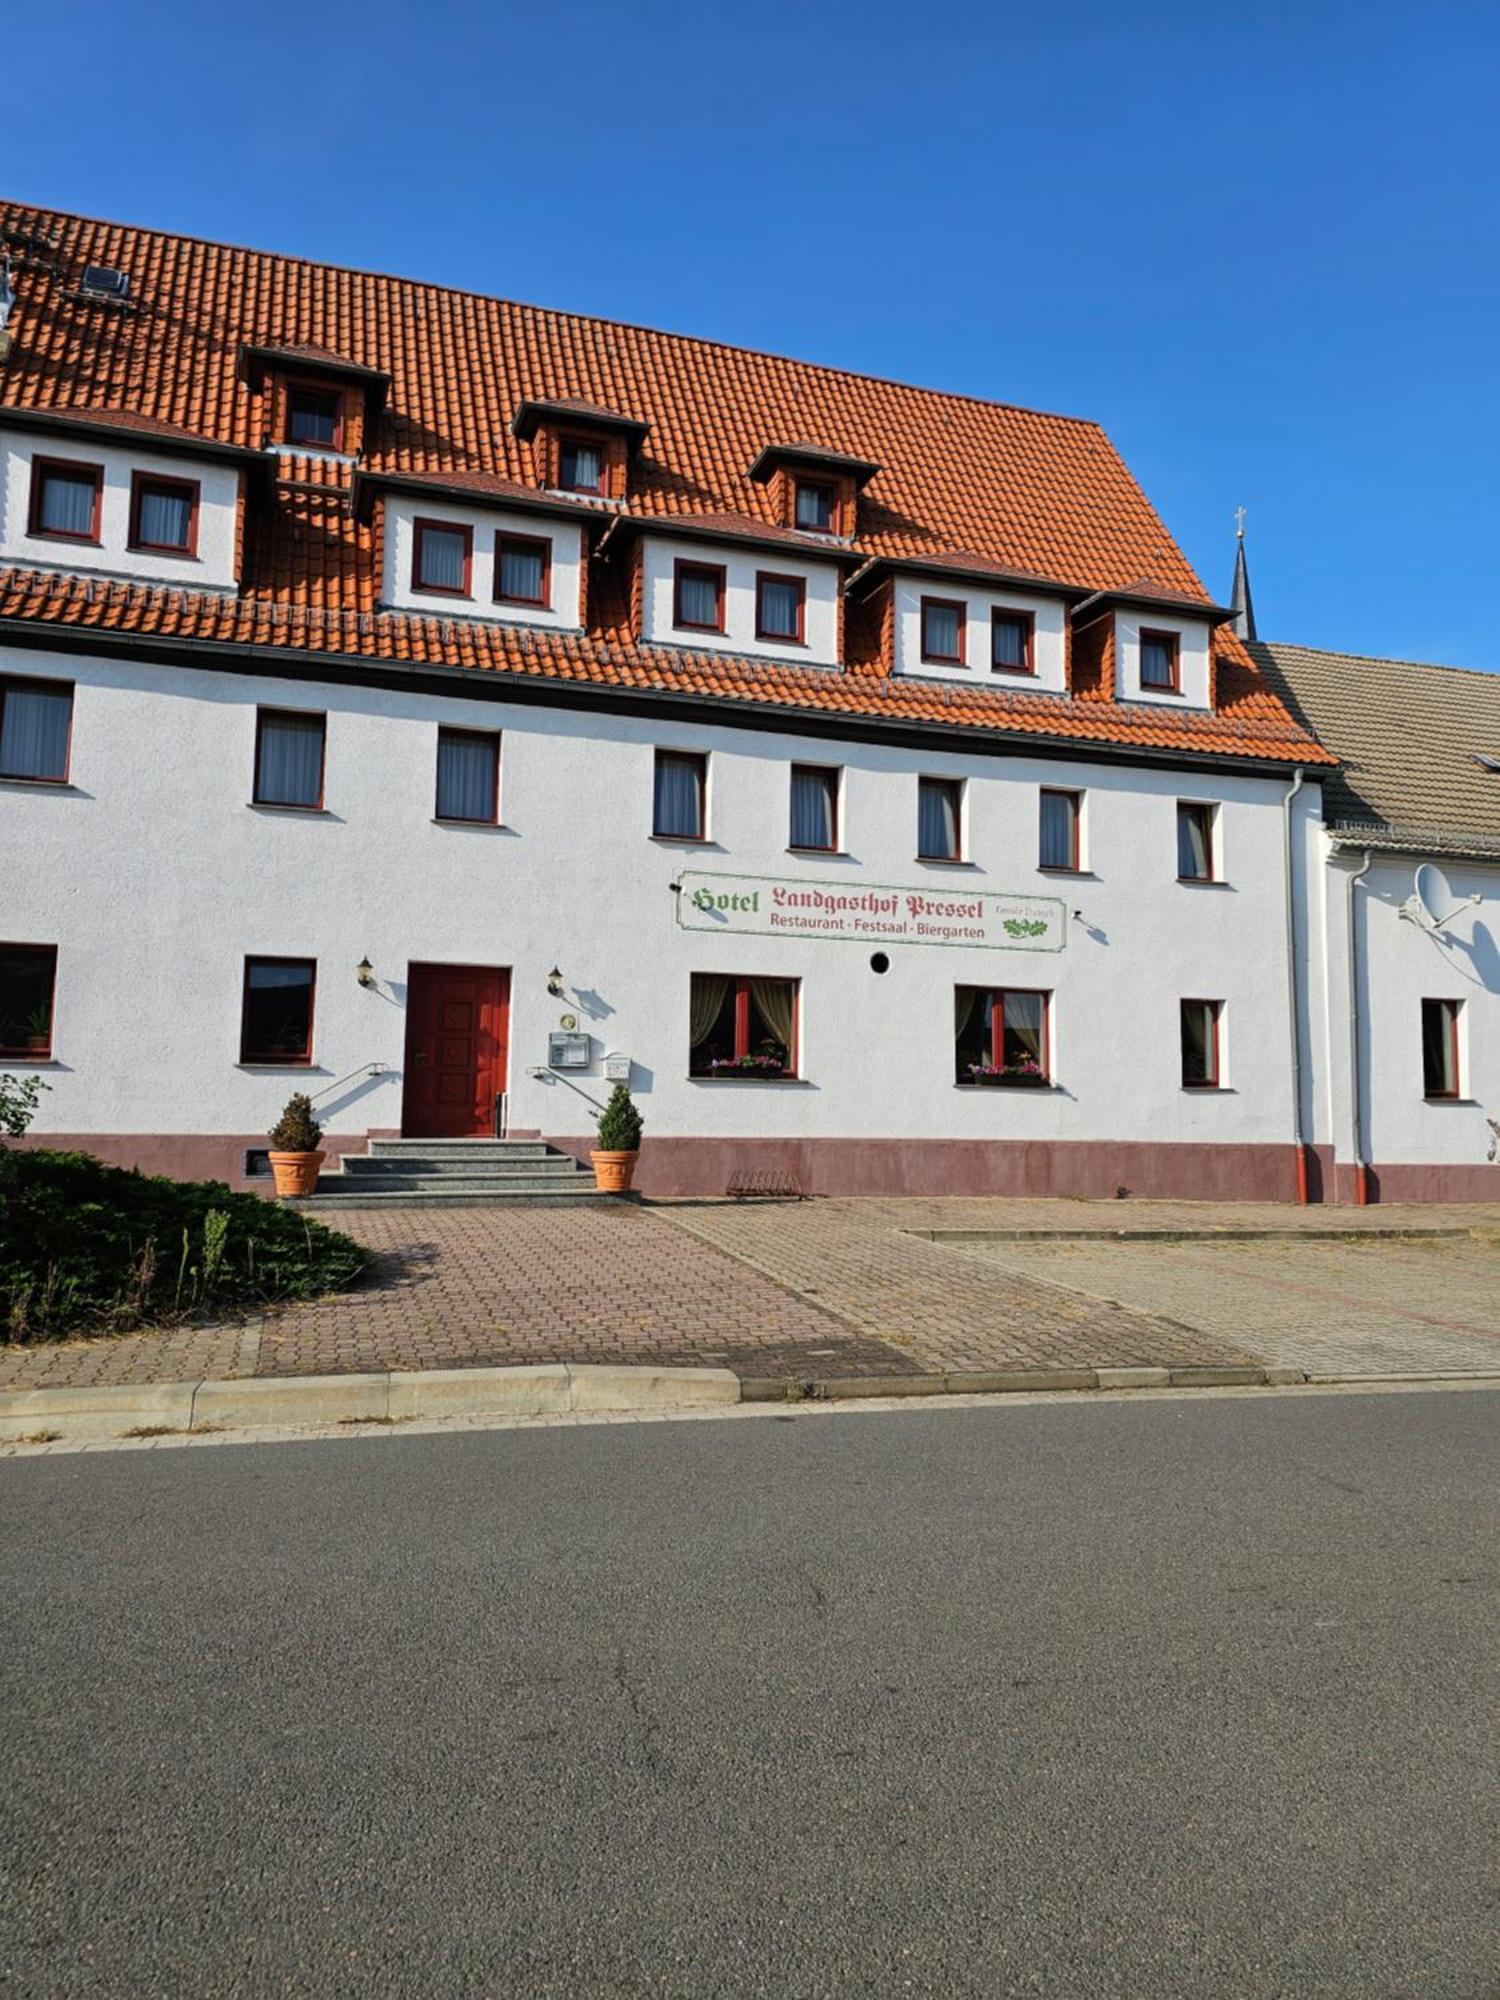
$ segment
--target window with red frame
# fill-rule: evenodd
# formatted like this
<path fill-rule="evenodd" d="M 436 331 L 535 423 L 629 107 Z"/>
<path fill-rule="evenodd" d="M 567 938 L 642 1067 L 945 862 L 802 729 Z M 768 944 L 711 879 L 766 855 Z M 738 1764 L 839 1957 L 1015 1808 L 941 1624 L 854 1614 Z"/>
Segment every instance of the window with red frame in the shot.
<path fill-rule="evenodd" d="M 1212 883 L 1216 878 L 1216 808 L 1210 803 L 1182 801 L 1177 804 L 1177 872 L 1179 881 Z"/>
<path fill-rule="evenodd" d="M 706 795 L 707 757 L 701 754 L 656 750 L 654 763 L 653 834 L 657 838 L 692 840 L 706 839 Z"/>
<path fill-rule="evenodd" d="M 1179 637 L 1174 633 L 1143 630 L 1140 635 L 1140 683 L 1143 689 L 1177 692 L 1180 687 Z"/>
<path fill-rule="evenodd" d="M 1462 1094 L 1460 1067 L 1460 1025 L 1462 1001 L 1447 999 L 1423 999 L 1421 1009 L 1424 1096 L 1431 1099 L 1458 1099 Z"/>
<path fill-rule="evenodd" d="M 691 976 L 689 1075 L 695 1077 L 720 1079 L 779 1080 L 796 1075 L 798 1028 L 798 981 L 778 978 L 754 978 L 696 973 Z"/>
<path fill-rule="evenodd" d="M 991 989 L 961 985 L 955 989 L 955 1081 L 961 1085 L 1043 1087 L 1050 1083 L 1050 992 L 1030 989 Z"/>
<path fill-rule="evenodd" d="M 1039 795 L 1039 867 L 1046 870 L 1077 873 L 1081 867 L 1081 795 L 1078 791 L 1044 788 Z"/>
<path fill-rule="evenodd" d="M 789 847 L 806 851 L 837 852 L 839 844 L 838 809 L 840 775 L 838 768 L 793 764 L 791 768 Z"/>
<path fill-rule="evenodd" d="M 918 859 L 956 862 L 962 860 L 962 821 L 963 789 L 962 780 L 920 776 L 918 783 Z"/>
<path fill-rule="evenodd" d="M 596 494 L 602 493 L 606 464 L 605 449 L 601 443 L 579 438 L 563 438 L 559 448 L 559 486 L 565 490 Z"/>
<path fill-rule="evenodd" d="M 341 450 L 343 427 L 343 398 L 341 392 L 302 385 L 293 385 L 288 388 L 286 402 L 286 442 L 305 446 L 313 450 Z"/>
<path fill-rule="evenodd" d="M 51 1059 L 57 956 L 56 946 L 8 943 L 0 945 L 0 1059 L 43 1061 Z"/>
<path fill-rule="evenodd" d="M 32 462 L 28 534 L 76 542 L 95 543 L 99 542 L 103 481 L 103 466 L 46 458 L 34 458 Z"/>
<path fill-rule="evenodd" d="M 435 818 L 450 822 L 494 825 L 498 819 L 499 733 L 439 727 L 438 738 L 437 775 Z"/>
<path fill-rule="evenodd" d="M 412 589 L 426 593 L 467 597 L 471 591 L 472 527 L 421 519 L 414 522 Z"/>
<path fill-rule="evenodd" d="M 804 640 L 806 583 L 802 578 L 761 572 L 756 577 L 756 638 L 782 643 L 799 644 Z"/>
<path fill-rule="evenodd" d="M 0 677 L 0 777 L 64 784 L 68 779 L 74 692 L 72 683 L 25 677 Z"/>
<path fill-rule="evenodd" d="M 311 1062 L 316 960 L 275 957 L 247 957 L 244 962 L 244 975 L 240 1061 L 245 1064 L 304 1065 Z"/>
<path fill-rule="evenodd" d="M 1034 617 L 1030 613 L 996 609 L 992 613 L 992 629 L 991 662 L 993 670 L 1029 674 L 1034 671 L 1033 651 Z"/>
<path fill-rule="evenodd" d="M 720 566 L 677 560 L 674 571 L 674 627 L 687 630 L 722 632 L 724 619 L 725 570 Z"/>
<path fill-rule="evenodd" d="M 922 597 L 920 612 L 921 659 L 925 663 L 961 666 L 965 663 L 966 606 L 963 602 L 933 597 Z"/>
<path fill-rule="evenodd" d="M 1180 1002 L 1182 1085 L 1184 1089 L 1216 1089 L 1221 1087 L 1221 1052 L 1222 1002 L 1215 1000 L 1185 999 Z"/>
<path fill-rule="evenodd" d="M 129 546 L 135 550 L 190 556 L 196 553 L 197 523 L 200 488 L 198 482 L 136 472 L 132 478 L 129 535 Z"/>
<path fill-rule="evenodd" d="M 794 507 L 794 524 L 797 528 L 814 532 L 833 532 L 837 502 L 836 489 L 830 484 L 816 481 L 798 480 L 795 484 Z"/>
<path fill-rule="evenodd" d="M 547 609 L 550 597 L 551 543 L 548 539 L 497 533 L 495 549 L 495 597 L 497 602 Z"/>
<path fill-rule="evenodd" d="M 323 804 L 326 735 L 326 716 L 320 713 L 258 709 L 253 804 L 320 811 Z"/>

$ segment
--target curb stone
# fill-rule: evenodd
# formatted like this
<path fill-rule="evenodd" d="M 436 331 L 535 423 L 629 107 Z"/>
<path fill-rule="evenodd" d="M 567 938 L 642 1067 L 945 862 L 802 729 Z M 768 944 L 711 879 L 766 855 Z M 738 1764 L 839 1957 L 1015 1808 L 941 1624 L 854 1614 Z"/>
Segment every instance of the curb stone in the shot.
<path fill-rule="evenodd" d="M 873 1376 L 811 1379 L 788 1377 L 745 1377 L 740 1380 L 740 1401 L 767 1402 L 945 1395 L 982 1395 L 1076 1390 L 1301 1385 L 1310 1379 L 1303 1370 L 1289 1368 L 1201 1366 L 1171 1369 L 1163 1367 L 1117 1367 L 1007 1371 L 961 1371 L 942 1374 Z"/>

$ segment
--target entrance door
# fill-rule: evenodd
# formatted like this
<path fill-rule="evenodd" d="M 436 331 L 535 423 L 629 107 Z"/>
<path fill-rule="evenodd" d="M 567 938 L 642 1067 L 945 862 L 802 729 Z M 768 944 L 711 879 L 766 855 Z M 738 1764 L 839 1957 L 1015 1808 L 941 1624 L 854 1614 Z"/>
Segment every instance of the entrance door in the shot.
<path fill-rule="evenodd" d="M 402 1134 L 427 1137 L 487 1137 L 495 1135 L 495 1096 L 506 1087 L 509 971 L 482 967 L 414 964 L 409 967 Z"/>

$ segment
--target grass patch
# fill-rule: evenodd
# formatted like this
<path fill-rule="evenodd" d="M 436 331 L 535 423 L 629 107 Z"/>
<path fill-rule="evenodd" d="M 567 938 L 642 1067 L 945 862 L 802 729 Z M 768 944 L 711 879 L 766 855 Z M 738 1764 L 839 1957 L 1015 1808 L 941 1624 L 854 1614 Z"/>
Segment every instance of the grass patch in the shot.
<path fill-rule="evenodd" d="M 63 1434 L 52 1430 L 41 1430 L 30 1434 L 23 1435 L 13 1441 L 23 1444 L 32 1445 L 41 1445 L 61 1440 Z"/>
<path fill-rule="evenodd" d="M 367 1416 L 351 1416 L 338 1420 L 339 1424 L 346 1427 L 361 1426 L 390 1426 L 409 1421 L 409 1417 L 398 1417 L 387 1415 L 369 1415 Z"/>
<path fill-rule="evenodd" d="M 148 1425 L 131 1427 L 120 1434 L 123 1438 L 136 1439 L 146 1439 L 184 1434 L 183 1428 L 164 1425 Z"/>
<path fill-rule="evenodd" d="M 216 1182 L 183 1182 L 107 1166 L 86 1154 L 39 1150 L 7 1153 L 0 1191 L 0 1344 L 46 1342 L 180 1323 L 193 1317 L 290 1300 L 315 1299 L 344 1289 L 364 1272 L 368 1255 L 358 1243 L 310 1219 Z"/>

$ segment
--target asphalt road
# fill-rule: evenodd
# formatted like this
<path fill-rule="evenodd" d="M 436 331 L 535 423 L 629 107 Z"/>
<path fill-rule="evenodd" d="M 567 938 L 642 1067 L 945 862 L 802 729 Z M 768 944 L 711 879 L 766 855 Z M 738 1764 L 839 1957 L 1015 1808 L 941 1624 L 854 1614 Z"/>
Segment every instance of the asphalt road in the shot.
<path fill-rule="evenodd" d="M 1489 1996 L 1500 1992 L 1496 1889 L 1500 1393 L 1140 1400 L 22 1458 L 0 1464 L 4 1576 L 0 1991 L 22 1995 L 770 1995 Z"/>

